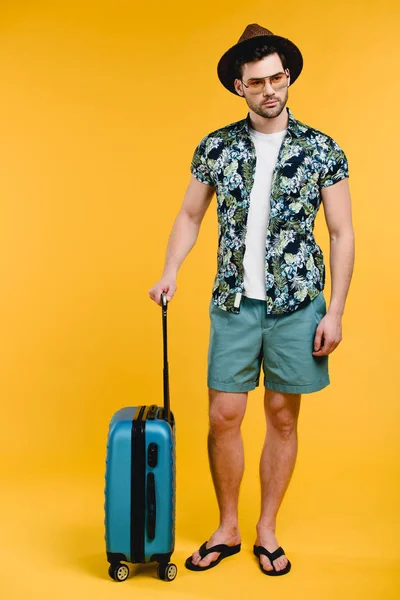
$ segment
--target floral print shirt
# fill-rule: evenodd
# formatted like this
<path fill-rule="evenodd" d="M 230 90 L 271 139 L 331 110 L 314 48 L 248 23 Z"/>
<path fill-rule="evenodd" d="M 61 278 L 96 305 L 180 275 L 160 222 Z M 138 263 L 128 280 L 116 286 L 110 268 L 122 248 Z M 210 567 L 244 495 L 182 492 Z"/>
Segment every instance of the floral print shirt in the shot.
<path fill-rule="evenodd" d="M 347 159 L 343 151 L 331 137 L 295 119 L 290 109 L 286 107 L 288 114 L 287 131 L 281 146 L 273 172 L 270 197 L 270 213 L 266 236 L 265 271 L 266 306 L 268 315 L 281 315 L 301 309 L 314 299 L 325 287 L 325 269 L 323 253 L 313 237 L 314 222 L 321 202 L 321 189 L 349 176 Z M 195 149 L 190 168 L 192 174 L 201 182 L 215 187 L 217 202 L 218 233 L 217 270 L 212 290 L 212 301 L 224 311 L 239 313 L 244 284 L 243 260 L 244 256 L 247 219 L 256 165 L 256 151 L 249 131 L 250 121 L 249 112 L 245 119 L 235 122 L 210 133 L 203 138 Z"/>

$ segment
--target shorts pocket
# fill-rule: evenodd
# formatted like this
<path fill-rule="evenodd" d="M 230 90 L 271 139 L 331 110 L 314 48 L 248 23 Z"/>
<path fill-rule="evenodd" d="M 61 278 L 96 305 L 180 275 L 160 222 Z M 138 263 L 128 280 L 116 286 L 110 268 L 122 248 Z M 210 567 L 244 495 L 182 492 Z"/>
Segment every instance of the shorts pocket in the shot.
<path fill-rule="evenodd" d="M 209 309 L 209 314 L 210 318 L 214 325 L 214 326 L 218 328 L 226 326 L 230 321 L 232 314 L 230 311 L 227 311 L 220 308 L 212 301 L 211 301 Z"/>

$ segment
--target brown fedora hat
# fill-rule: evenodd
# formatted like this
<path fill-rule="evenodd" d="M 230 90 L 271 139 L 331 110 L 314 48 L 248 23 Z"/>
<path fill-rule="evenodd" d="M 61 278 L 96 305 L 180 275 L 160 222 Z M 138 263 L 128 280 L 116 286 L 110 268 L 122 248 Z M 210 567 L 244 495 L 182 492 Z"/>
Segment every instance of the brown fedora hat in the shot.
<path fill-rule="evenodd" d="M 303 67 L 303 60 L 302 55 L 298 47 L 292 42 L 286 38 L 275 35 L 267 29 L 257 24 L 249 24 L 246 28 L 237 43 L 228 50 L 221 58 L 218 63 L 217 70 L 218 76 L 224 87 L 234 94 L 238 95 L 234 87 L 234 81 L 236 77 L 235 70 L 235 61 L 245 49 L 252 45 L 255 46 L 266 44 L 273 46 L 286 57 L 286 66 L 290 71 L 290 83 L 293 84 L 300 74 Z"/>

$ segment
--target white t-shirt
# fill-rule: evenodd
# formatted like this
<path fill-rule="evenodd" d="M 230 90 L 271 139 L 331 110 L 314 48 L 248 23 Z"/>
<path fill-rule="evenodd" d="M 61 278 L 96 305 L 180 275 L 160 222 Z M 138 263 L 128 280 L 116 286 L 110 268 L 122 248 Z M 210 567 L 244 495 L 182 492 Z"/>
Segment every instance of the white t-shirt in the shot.
<path fill-rule="evenodd" d="M 265 279 L 265 259 L 266 235 L 269 217 L 272 174 L 278 157 L 279 150 L 287 130 L 269 134 L 263 133 L 250 128 L 250 134 L 255 145 L 257 159 L 254 183 L 251 192 L 245 243 L 246 247 L 243 264 L 244 268 L 244 288 L 243 295 L 252 298 L 266 300 Z"/>

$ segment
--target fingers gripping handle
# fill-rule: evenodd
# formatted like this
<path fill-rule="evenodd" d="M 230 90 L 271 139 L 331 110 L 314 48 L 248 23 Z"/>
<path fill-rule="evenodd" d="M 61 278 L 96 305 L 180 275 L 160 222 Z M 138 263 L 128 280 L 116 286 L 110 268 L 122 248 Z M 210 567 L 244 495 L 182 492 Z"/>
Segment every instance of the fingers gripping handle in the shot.
<path fill-rule="evenodd" d="M 166 420 L 170 421 L 170 409 L 169 386 L 169 371 L 168 367 L 167 346 L 167 312 L 168 304 L 166 292 L 161 294 L 163 335 L 163 356 L 164 360 L 163 371 L 163 381 L 164 401 L 164 405 Z"/>

